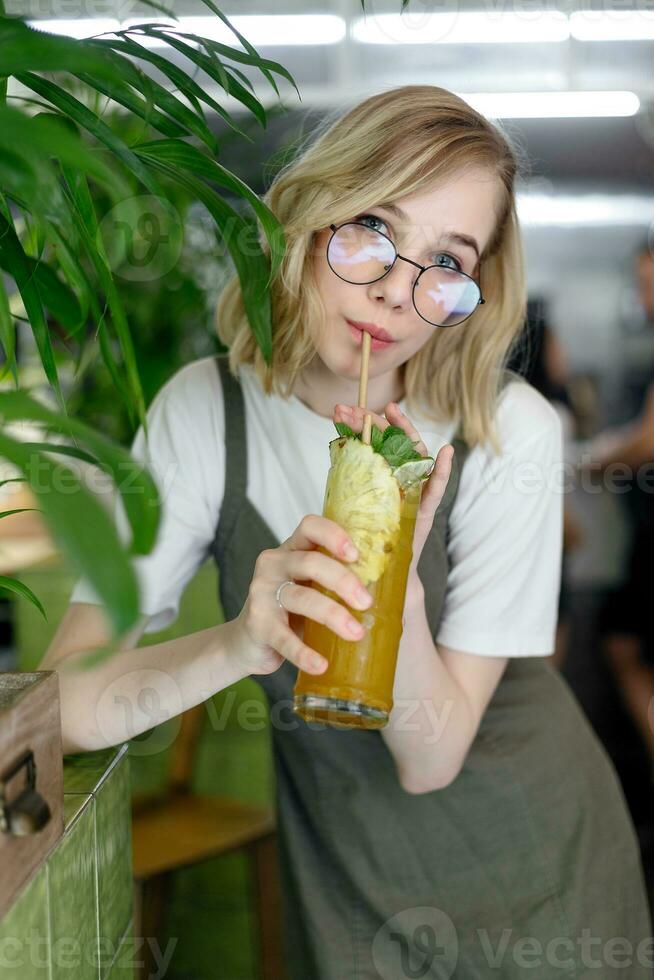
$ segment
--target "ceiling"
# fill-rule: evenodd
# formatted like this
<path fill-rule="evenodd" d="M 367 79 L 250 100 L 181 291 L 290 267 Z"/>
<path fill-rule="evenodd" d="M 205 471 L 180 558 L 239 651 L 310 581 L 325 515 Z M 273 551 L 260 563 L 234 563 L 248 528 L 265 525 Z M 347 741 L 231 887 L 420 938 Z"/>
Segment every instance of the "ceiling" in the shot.
<path fill-rule="evenodd" d="M 503 124 L 527 152 L 532 176 L 613 191 L 654 190 L 654 41 L 585 42 L 574 40 L 551 43 L 497 43 L 361 44 L 352 39 L 351 28 L 361 16 L 361 0 L 281 0 L 232 0 L 219 6 L 229 15 L 330 13 L 342 17 L 349 29 L 344 40 L 334 44 L 269 46 L 258 44 L 258 52 L 288 68 L 298 85 L 303 101 L 288 82 L 280 80 L 281 110 L 276 95 L 258 71 L 242 66 L 265 105 L 277 107 L 265 133 L 254 122 L 250 131 L 257 136 L 257 152 L 244 170 L 258 170 L 258 162 L 326 111 L 350 104 L 380 89 L 408 83 L 430 83 L 452 89 L 465 97 L 466 93 L 574 89 L 636 91 L 641 101 L 640 113 L 625 118 L 507 119 Z M 133 0 L 6 0 L 6 13 L 31 18 L 74 18 L 79 16 L 158 19 L 160 14 Z M 411 30 L 419 36 L 432 12 L 480 10 L 460 0 L 430 2 L 411 0 L 403 19 Z M 199 0 L 168 0 L 176 16 L 208 14 L 207 7 Z M 401 0 L 366 0 L 367 16 L 399 12 Z M 553 5 L 522 0 L 519 9 L 530 13 Z M 506 8 L 499 0 L 485 7 L 490 29 L 496 12 Z M 225 147 L 225 163 L 243 151 L 242 144 Z M 221 103 L 235 113 L 241 107 L 221 93 Z M 258 174 L 250 172 L 241 175 L 259 185 Z M 613 0 L 619 19 L 621 0 Z M 643 10 L 641 1 L 629 5 Z"/>

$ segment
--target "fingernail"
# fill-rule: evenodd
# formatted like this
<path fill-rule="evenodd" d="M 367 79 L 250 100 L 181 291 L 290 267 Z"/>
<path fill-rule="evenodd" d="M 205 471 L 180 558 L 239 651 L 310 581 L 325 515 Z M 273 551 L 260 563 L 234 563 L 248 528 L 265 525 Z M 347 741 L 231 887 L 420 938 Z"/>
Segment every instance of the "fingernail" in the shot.
<path fill-rule="evenodd" d="M 348 544 L 343 548 L 343 553 L 346 558 L 350 560 L 355 560 L 358 556 L 358 551 L 352 544 Z"/>
<path fill-rule="evenodd" d="M 351 620 L 348 624 L 348 629 L 352 636 L 358 637 L 362 637 L 365 632 L 364 627 L 359 622 L 355 620 Z"/>
<path fill-rule="evenodd" d="M 367 589 L 362 585 L 357 589 L 356 596 L 358 602 L 366 607 L 372 604 L 372 598 L 369 593 Z"/>

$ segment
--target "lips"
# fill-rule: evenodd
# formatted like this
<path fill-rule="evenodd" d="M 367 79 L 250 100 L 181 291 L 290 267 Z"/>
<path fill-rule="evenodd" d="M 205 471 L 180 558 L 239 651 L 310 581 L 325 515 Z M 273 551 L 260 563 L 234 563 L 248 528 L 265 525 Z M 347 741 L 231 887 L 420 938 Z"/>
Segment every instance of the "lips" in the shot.
<path fill-rule="evenodd" d="M 382 328 L 375 324 L 366 322 L 353 321 L 346 318 L 349 324 L 359 330 L 367 332 L 375 339 L 389 343 L 394 342 L 394 338 L 386 331 Z"/>
<path fill-rule="evenodd" d="M 387 342 L 374 337 L 369 333 L 367 334 L 370 338 L 370 350 L 373 352 L 389 349 L 393 346 L 393 342 Z M 356 327 L 348 321 L 346 321 L 355 344 L 362 347 L 363 343 L 363 338 L 367 332 Z"/>

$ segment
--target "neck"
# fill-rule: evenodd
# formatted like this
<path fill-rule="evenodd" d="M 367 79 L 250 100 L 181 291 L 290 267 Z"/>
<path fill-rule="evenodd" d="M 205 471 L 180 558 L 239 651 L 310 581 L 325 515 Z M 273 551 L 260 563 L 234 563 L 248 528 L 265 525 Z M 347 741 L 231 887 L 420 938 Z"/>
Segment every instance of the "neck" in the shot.
<path fill-rule="evenodd" d="M 313 362 L 298 377 L 293 393 L 310 409 L 321 416 L 332 419 L 336 404 L 358 406 L 359 388 L 359 381 L 340 377 L 329 370 L 317 355 Z M 397 368 L 375 378 L 369 378 L 367 393 L 367 408 L 382 416 L 389 401 L 397 402 L 404 397 L 404 364 Z"/>

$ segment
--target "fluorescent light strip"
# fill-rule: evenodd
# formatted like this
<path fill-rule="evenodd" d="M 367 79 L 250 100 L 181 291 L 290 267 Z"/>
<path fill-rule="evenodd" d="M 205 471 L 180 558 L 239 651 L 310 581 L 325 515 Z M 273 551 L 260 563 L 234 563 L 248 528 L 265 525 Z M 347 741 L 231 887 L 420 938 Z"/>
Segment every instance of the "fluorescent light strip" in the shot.
<path fill-rule="evenodd" d="M 333 15 L 254 15 L 231 17 L 229 22 L 255 46 L 308 45 L 321 45 L 339 43 L 346 35 L 346 25 L 343 18 Z M 239 43 L 233 32 L 216 17 L 191 16 L 181 17 L 177 20 L 160 16 L 153 12 L 151 16 L 132 17 L 124 21 L 89 18 L 77 20 L 31 20 L 29 25 L 48 32 L 78 38 L 93 36 L 99 33 L 112 32 L 140 23 L 151 21 L 170 24 L 176 30 L 235 45 Z M 164 47 L 166 43 L 141 37 L 141 42 L 150 47 Z"/>
<path fill-rule="evenodd" d="M 565 41 L 570 37 L 580 41 L 613 41 L 654 40 L 654 12 L 642 10 L 585 10 L 572 12 L 569 16 L 562 11 L 536 10 L 519 12 L 453 12 L 387 14 L 354 19 L 351 29 L 352 39 L 360 43 L 379 44 L 420 44 L 449 43 L 454 44 L 541 43 Z M 346 22 L 342 17 L 333 15 L 247 15 L 230 18 L 235 27 L 256 46 L 336 44 L 346 36 Z M 100 18 L 29 20 L 30 25 L 47 32 L 79 39 L 110 32 L 150 20 L 167 23 L 179 30 L 228 43 L 235 43 L 235 36 L 218 18 L 204 16 L 187 16 L 174 19 L 154 13 L 124 20 Z M 143 38 L 139 42 L 149 47 L 165 47 L 164 42 Z"/>
<path fill-rule="evenodd" d="M 606 194 L 599 193 L 561 194 L 548 194 L 527 191 L 517 193 L 517 204 L 518 216 L 521 224 L 531 226 L 635 226 L 648 225 L 648 221 L 654 216 L 654 195 Z"/>
<path fill-rule="evenodd" d="M 555 118 L 578 117 L 620 117 L 636 115 L 640 106 L 640 100 L 634 92 L 626 91 L 564 91 L 543 92 L 467 93 L 458 93 L 463 99 L 487 117 L 494 118 Z"/>
<path fill-rule="evenodd" d="M 356 42 L 373 44 L 428 44 L 539 43 L 564 41 L 571 37 L 580 41 L 633 41 L 654 39 L 654 12 L 646 10 L 597 10 L 586 9 L 569 14 L 556 10 L 506 11 L 497 13 L 465 11 L 426 13 L 386 14 L 356 19 L 352 25 L 352 37 Z"/>
<path fill-rule="evenodd" d="M 77 20 L 67 19 L 29 20 L 28 24 L 33 27 L 44 32 L 81 39 L 109 32 L 113 32 L 121 28 L 120 21 L 116 19 L 86 18 Z"/>
<path fill-rule="evenodd" d="M 528 43 L 559 42 L 569 39 L 570 29 L 567 15 L 559 11 L 537 10 L 523 13 L 507 12 L 497 13 L 453 11 L 423 14 L 386 14 L 356 19 L 352 25 L 352 37 L 355 41 L 372 44 L 437 44 Z"/>
<path fill-rule="evenodd" d="M 605 10 L 601 11 L 584 10 L 575 12 L 570 15 L 570 29 L 572 38 L 582 41 L 615 41 L 654 40 L 654 11 L 636 10 Z"/>

